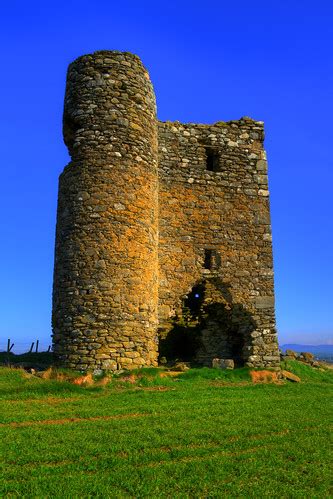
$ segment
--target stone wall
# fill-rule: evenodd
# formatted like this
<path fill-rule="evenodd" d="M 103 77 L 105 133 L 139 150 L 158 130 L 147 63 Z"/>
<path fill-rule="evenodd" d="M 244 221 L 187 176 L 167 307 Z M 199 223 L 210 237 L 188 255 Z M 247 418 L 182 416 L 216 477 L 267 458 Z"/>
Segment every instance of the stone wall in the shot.
<path fill-rule="evenodd" d="M 74 368 L 109 368 L 114 369 L 156 365 L 159 334 L 160 346 L 176 333 L 180 321 L 198 334 L 193 360 L 210 366 L 213 357 L 229 358 L 255 366 L 277 365 L 279 361 L 275 329 L 273 273 L 266 158 L 263 148 L 263 124 L 247 118 L 232 122 L 204 125 L 157 122 L 154 93 L 148 75 L 139 58 L 129 53 L 99 52 L 76 59 L 68 69 L 64 114 L 64 138 L 72 159 L 60 177 L 57 224 L 53 303 L 53 338 L 55 354 L 63 365 Z"/>
<path fill-rule="evenodd" d="M 271 235 L 266 155 L 263 146 L 263 123 L 246 118 L 236 121 L 206 125 L 171 123 L 159 123 L 159 324 L 161 338 L 166 336 L 183 313 L 184 297 L 188 296 L 194 286 L 201 285 L 198 299 L 203 298 L 199 320 L 202 332 L 201 345 L 196 357 L 201 362 L 210 366 L 213 357 L 231 358 L 235 356 L 250 365 L 276 365 L 279 360 L 276 337 L 274 313 L 274 292 Z"/>
<path fill-rule="evenodd" d="M 68 71 L 64 113 L 64 138 L 72 159 L 60 177 L 57 223 L 53 302 L 53 333 L 54 351 L 60 362 L 68 367 L 85 369 L 91 367 L 117 368 L 131 366 L 156 365 L 157 359 L 158 245 L 158 206 L 157 133 L 155 98 L 149 76 L 139 58 L 129 53 L 111 52 L 98 52 L 80 58 L 71 64 Z"/>

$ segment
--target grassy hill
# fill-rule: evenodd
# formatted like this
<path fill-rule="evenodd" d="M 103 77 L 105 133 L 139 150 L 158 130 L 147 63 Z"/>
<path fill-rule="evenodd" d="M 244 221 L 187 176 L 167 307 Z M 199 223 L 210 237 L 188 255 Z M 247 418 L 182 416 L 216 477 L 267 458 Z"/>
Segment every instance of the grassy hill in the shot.
<path fill-rule="evenodd" d="M 193 369 L 175 377 L 165 377 L 162 370 L 147 369 L 133 374 L 124 374 L 104 386 L 81 387 L 65 381 L 47 380 L 28 375 L 19 369 L 0 368 L 1 421 L 0 425 L 2 462 L 0 493 L 1 497 L 213 497 L 328 497 L 330 481 L 329 448 L 333 371 L 315 369 L 294 360 L 284 365 L 301 377 L 302 383 L 252 384 L 247 368 L 227 372 L 211 369 Z"/>

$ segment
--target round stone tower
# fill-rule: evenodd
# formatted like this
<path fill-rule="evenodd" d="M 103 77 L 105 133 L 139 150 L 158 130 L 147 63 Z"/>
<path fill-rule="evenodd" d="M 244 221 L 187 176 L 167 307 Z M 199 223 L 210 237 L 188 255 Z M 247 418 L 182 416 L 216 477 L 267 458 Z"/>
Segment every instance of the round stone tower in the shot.
<path fill-rule="evenodd" d="M 124 368 L 157 365 L 158 251 L 158 211 L 157 130 L 155 96 L 148 74 L 138 57 L 132 54 L 113 51 L 102 51 L 80 57 L 68 67 L 63 124 L 64 139 L 72 159 L 60 177 L 57 222 L 53 299 L 53 336 L 54 352 L 62 365 L 72 368 Z"/>

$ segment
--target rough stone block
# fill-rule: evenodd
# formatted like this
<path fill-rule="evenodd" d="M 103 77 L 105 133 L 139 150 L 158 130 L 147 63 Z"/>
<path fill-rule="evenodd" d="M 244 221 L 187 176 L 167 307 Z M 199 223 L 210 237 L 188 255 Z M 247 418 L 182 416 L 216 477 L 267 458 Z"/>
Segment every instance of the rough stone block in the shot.
<path fill-rule="evenodd" d="M 300 377 L 288 371 L 282 369 L 281 374 L 283 378 L 293 382 L 297 382 L 297 383 L 301 381 Z"/>
<path fill-rule="evenodd" d="M 117 362 L 114 360 L 109 359 L 102 362 L 102 369 L 107 370 L 109 370 L 116 371 L 118 368 Z"/>
<path fill-rule="evenodd" d="M 257 309 L 265 309 L 274 308 L 275 301 L 274 300 L 274 296 L 258 296 L 255 300 L 255 305 Z"/>
<path fill-rule="evenodd" d="M 306 362 L 311 364 L 313 362 L 314 358 L 314 354 L 313 354 L 309 352 L 301 352 L 300 354 L 300 358 L 301 356 L 305 361 Z"/>
<path fill-rule="evenodd" d="M 291 358 L 297 359 L 296 358 L 298 357 L 298 353 L 290 349 L 286 349 L 285 354 L 287 356 Z"/>
<path fill-rule="evenodd" d="M 234 360 L 232 359 L 222 359 L 216 358 L 212 360 L 212 367 L 214 368 L 227 369 L 231 370 L 234 369 Z"/>

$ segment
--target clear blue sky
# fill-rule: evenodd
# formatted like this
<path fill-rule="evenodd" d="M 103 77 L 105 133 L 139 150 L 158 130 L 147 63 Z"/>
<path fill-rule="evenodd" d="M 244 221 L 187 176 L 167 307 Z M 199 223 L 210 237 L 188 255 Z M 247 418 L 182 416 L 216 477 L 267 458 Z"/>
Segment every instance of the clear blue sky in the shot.
<path fill-rule="evenodd" d="M 79 55 L 102 49 L 126 50 L 138 54 L 149 69 L 156 93 L 159 119 L 206 123 L 239 118 L 245 115 L 265 121 L 270 183 L 276 284 L 276 307 L 280 342 L 324 343 L 333 342 L 332 199 L 333 164 L 332 153 L 333 103 L 332 34 L 333 5 L 331 1 L 207 1 L 185 0 L 151 1 L 73 0 L 61 1 L 12 0 L 2 3 L 0 17 L 1 75 L 1 175 L 0 222 L 1 228 L 0 349 L 9 336 L 18 346 L 38 338 L 46 345 L 50 343 L 51 292 L 58 175 L 68 161 L 67 151 L 62 141 L 61 125 L 66 69 L 68 64 Z"/>

